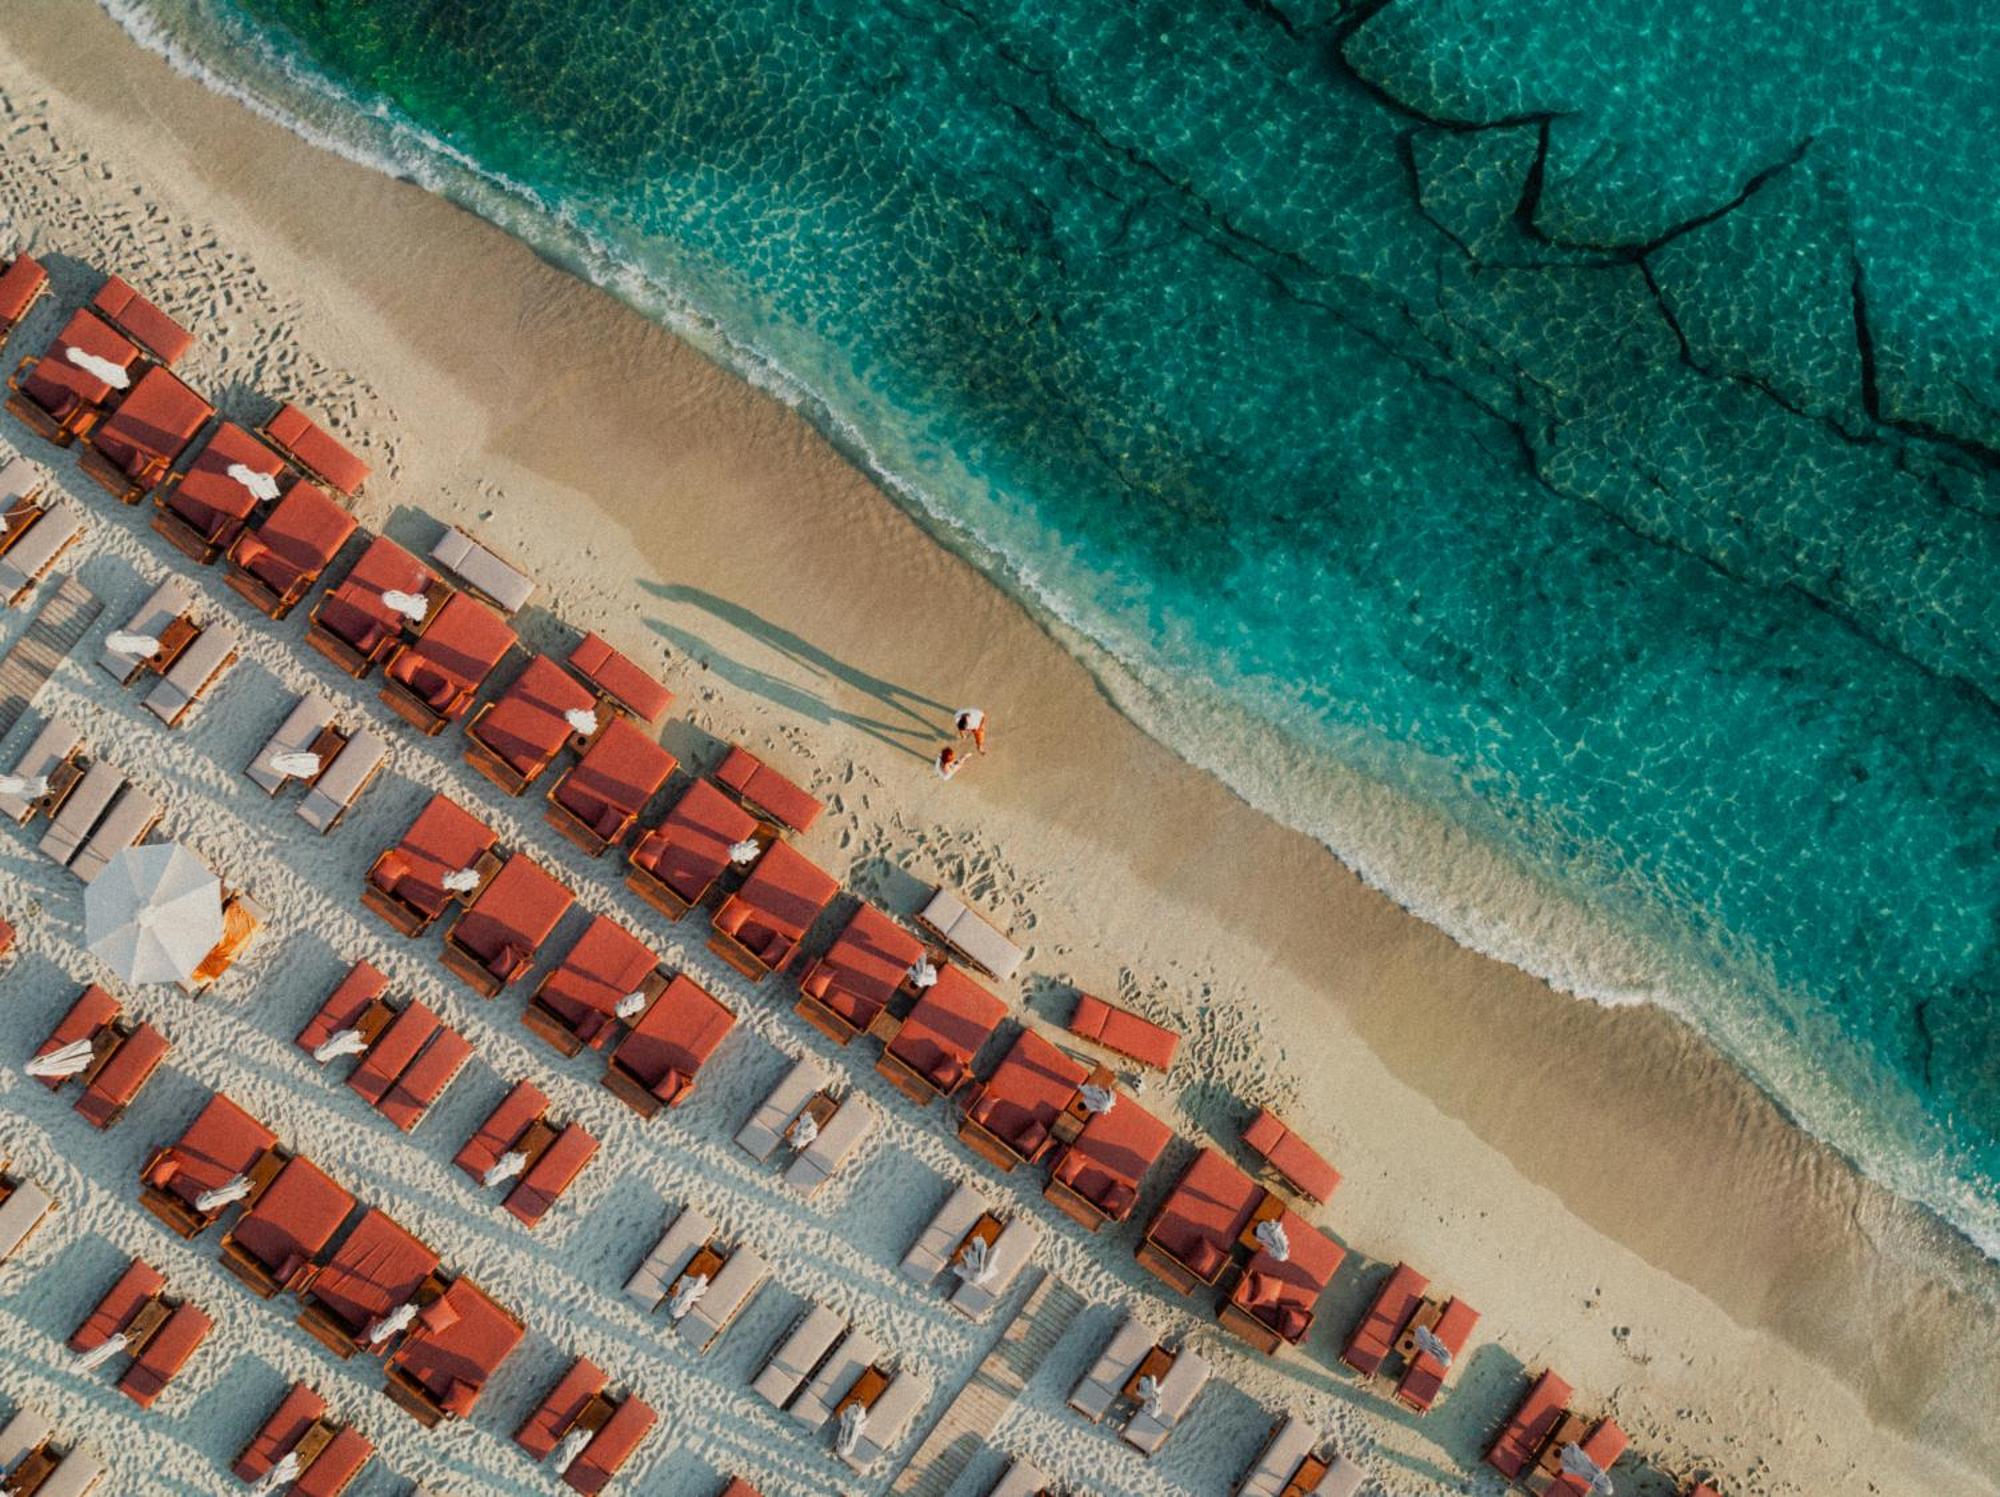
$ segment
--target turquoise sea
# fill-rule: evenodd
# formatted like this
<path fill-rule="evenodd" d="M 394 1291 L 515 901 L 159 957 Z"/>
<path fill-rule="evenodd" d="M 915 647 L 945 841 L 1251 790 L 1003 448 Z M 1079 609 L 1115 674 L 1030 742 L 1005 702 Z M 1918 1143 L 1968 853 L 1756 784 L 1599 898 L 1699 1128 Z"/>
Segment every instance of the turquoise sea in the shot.
<path fill-rule="evenodd" d="M 471 205 L 793 399 L 954 543 L 1074 637 L 1143 724 L 1448 928 L 1599 1001 L 1668 1003 L 1713 1036 L 1807 1127 L 2000 1253 L 2000 86 L 2000 17 L 1975 0 L 1855 0 L 1815 7 L 1742 0 L 1177 0 L 105 0 L 144 41 L 314 137 Z"/>

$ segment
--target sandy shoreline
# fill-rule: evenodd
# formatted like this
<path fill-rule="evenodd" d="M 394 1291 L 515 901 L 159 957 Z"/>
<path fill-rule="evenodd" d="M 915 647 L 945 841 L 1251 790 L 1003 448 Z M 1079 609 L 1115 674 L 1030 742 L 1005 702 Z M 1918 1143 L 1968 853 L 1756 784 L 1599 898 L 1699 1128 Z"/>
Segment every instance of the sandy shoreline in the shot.
<path fill-rule="evenodd" d="M 1718 1469 L 1726 1491 L 1994 1490 L 1975 1473 L 2000 1468 L 2000 1328 L 1994 1271 L 1961 1242 L 1809 1142 L 1685 1026 L 1651 1010 L 1598 1010 L 1460 948 L 1363 888 L 1317 845 L 1272 823 L 1136 731 L 1040 627 L 876 492 L 801 421 L 611 300 L 438 199 L 325 155 L 171 73 L 83 0 L 64 0 L 1 18 L 8 234 L 51 256 L 71 302 L 97 269 L 126 269 L 201 327 L 194 380 L 246 414 L 260 391 L 297 393 L 372 444 L 382 473 L 360 511 L 394 533 L 427 513 L 472 522 L 541 577 L 567 618 L 662 660 L 697 728 L 791 749 L 836 801 L 836 826 L 808 849 L 848 882 L 906 911 L 916 875 L 963 884 L 1034 947 L 1027 1005 L 1046 1020 L 1066 1013 L 1070 983 L 1127 997 L 1188 1027 L 1197 1067 L 1177 1074 L 1180 1128 L 1231 1141 L 1245 1103 L 1278 1102 L 1348 1176 L 1324 1222 L 1359 1256 L 1413 1261 L 1487 1312 L 1481 1332 L 1521 1363 L 1558 1365 L 1593 1407 L 1608 1403 L 1664 1470 Z M 1372 1277 L 1347 1271 L 1323 1308 L 1324 1329 L 1287 1379 L 1362 1416 L 1390 1491 L 1470 1469 L 1493 1398 L 1417 1427 L 1346 1387 L 1328 1364 Z M 994 714 L 999 753 L 944 787 L 916 759 L 962 695 Z M 1128 1267 L 1127 1233 L 1095 1248 Z M 36 875 L 10 845 L 9 883 Z M 6 440 L 44 458 L 13 425 Z"/>

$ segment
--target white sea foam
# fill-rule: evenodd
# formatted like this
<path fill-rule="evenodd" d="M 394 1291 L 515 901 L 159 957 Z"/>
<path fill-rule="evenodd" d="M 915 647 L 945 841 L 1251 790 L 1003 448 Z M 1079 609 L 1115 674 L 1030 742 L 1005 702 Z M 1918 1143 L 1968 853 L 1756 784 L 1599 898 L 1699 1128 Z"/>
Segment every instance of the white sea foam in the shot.
<path fill-rule="evenodd" d="M 950 469 L 926 485 L 843 410 L 846 404 L 761 345 L 740 337 L 671 278 L 595 234 L 565 205 L 488 168 L 374 100 L 361 99 L 258 38 L 230 33 L 237 74 L 210 65 L 185 34 L 224 25 L 196 0 L 99 0 L 133 39 L 188 76 L 321 148 L 459 203 L 661 323 L 760 389 L 807 415 L 856 464 L 927 522 L 937 535 L 1030 605 L 1138 726 L 1273 818 L 1316 838 L 1365 882 L 1467 948 L 1517 966 L 1571 995 L 1608 1006 L 1655 1004 L 1691 1022 L 1744 1068 L 1801 1127 L 1841 1150 L 1878 1183 L 1933 1210 L 2000 1262 L 2000 1203 L 1907 1095 L 1879 1095 L 1862 1107 L 1863 1078 L 1830 1075 L 1819 1054 L 1774 1022 L 1776 981 L 1754 953 L 1730 952 L 1727 967 L 1677 934 L 1663 912 L 1646 930 L 1635 929 L 1636 894 L 1613 911 L 1595 907 L 1440 809 L 1298 743 L 1241 703 L 1165 667 L 1155 643 L 1122 636 L 1114 619 L 1076 606 L 1102 580 L 1069 573 L 1067 559 L 1041 542 L 1028 510 L 992 493 L 964 469 Z"/>

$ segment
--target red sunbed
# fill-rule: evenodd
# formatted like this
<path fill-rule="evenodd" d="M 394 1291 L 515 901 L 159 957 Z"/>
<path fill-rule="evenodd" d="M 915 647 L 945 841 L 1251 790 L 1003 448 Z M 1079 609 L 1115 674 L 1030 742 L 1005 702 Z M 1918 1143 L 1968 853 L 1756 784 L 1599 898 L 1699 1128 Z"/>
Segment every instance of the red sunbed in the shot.
<path fill-rule="evenodd" d="M 1024 1030 L 1013 1046 L 968 1103 L 959 1137 L 977 1152 L 1003 1170 L 1011 1171 L 1017 1163 L 1034 1163 L 1052 1144 L 1054 1124 L 1090 1074 L 1089 1070 L 1032 1030 Z"/>
<path fill-rule="evenodd" d="M 1341 1178 L 1338 1171 L 1267 1108 L 1262 1108 L 1242 1133 L 1246 1145 L 1269 1162 L 1274 1169 L 1303 1195 L 1321 1203 L 1330 1199 Z"/>
<path fill-rule="evenodd" d="M 615 1032 L 617 1006 L 630 995 L 638 992 L 649 1005 L 667 984 L 658 955 L 613 919 L 598 915 L 555 969 L 544 977 L 524 1011 L 523 1023 L 568 1056 L 585 1047 L 601 1048 Z"/>
<path fill-rule="evenodd" d="M 414 1128 L 471 1056 L 471 1045 L 422 1002 L 411 1002 L 386 1023 L 348 1077 L 346 1085 L 407 1133 Z"/>
<path fill-rule="evenodd" d="M 90 430 L 121 392 L 99 375 L 69 359 L 70 349 L 117 366 L 128 375 L 128 383 L 137 381 L 144 359 L 139 347 L 86 309 L 75 312 L 42 356 L 24 360 L 8 382 L 14 391 L 7 407 L 45 438 L 65 446 Z"/>
<path fill-rule="evenodd" d="M 1055 1160 L 1045 1196 L 1079 1223 L 1095 1231 L 1106 1221 L 1121 1222 L 1128 1218 L 1136 1205 L 1139 1184 L 1173 1137 L 1171 1128 L 1125 1095 L 1118 1093 L 1111 1111 L 1091 1115 L 1076 1138 Z"/>
<path fill-rule="evenodd" d="M 445 875 L 467 869 L 489 871 L 488 858 L 498 839 L 493 830 L 444 794 L 435 794 L 398 844 L 379 855 L 366 874 L 361 901 L 406 935 L 420 934 L 444 912 L 457 896 L 442 886 Z"/>
<path fill-rule="evenodd" d="M 536 1156 L 502 1202 L 503 1208 L 532 1230 L 546 1213 L 574 1182 L 598 1149 L 598 1140 L 579 1124 L 570 1121 Z"/>
<path fill-rule="evenodd" d="M 1288 1254 L 1282 1261 L 1261 1245 L 1250 1258 L 1231 1293 L 1221 1323 L 1267 1352 L 1275 1352 L 1280 1342 L 1296 1345 L 1303 1340 L 1314 1321 L 1318 1301 L 1345 1256 L 1345 1249 L 1287 1207 L 1279 1221 L 1287 1237 Z"/>
<path fill-rule="evenodd" d="M 1345 1363 L 1364 1376 L 1373 1376 L 1390 1354 L 1404 1327 L 1421 1303 L 1429 1279 L 1408 1264 L 1398 1264 L 1377 1295 L 1366 1314 L 1354 1329 L 1341 1355 Z"/>
<path fill-rule="evenodd" d="M 260 1481 L 326 1412 L 324 1398 L 304 1384 L 296 1383 L 289 1391 L 240 1455 L 232 1468 L 238 1478 L 247 1482 Z"/>
<path fill-rule="evenodd" d="M 539 950 L 574 902 L 570 892 L 524 852 L 513 855 L 447 932 L 441 959 L 445 966 L 488 998 L 529 971 Z"/>
<path fill-rule="evenodd" d="M 358 1222 L 325 1265 L 317 1271 L 301 1297 L 306 1307 L 299 1324 L 343 1357 L 358 1349 L 371 1324 L 416 1298 L 440 1265 L 436 1253 L 379 1209 L 371 1208 Z"/>
<path fill-rule="evenodd" d="M 193 336 L 119 275 L 111 275 L 92 298 L 91 309 L 136 342 L 162 364 L 173 366 L 193 345 Z"/>
<path fill-rule="evenodd" d="M 1563 1416 L 1573 1392 L 1570 1386 L 1552 1370 L 1546 1370 L 1531 1386 L 1523 1400 L 1485 1455 L 1486 1462 L 1511 1480 L 1517 1477 L 1534 1459 Z"/>
<path fill-rule="evenodd" d="M 354 1198 L 305 1157 L 295 1157 L 286 1162 L 268 1186 L 254 1200 L 222 1241 L 223 1263 L 263 1298 L 294 1285 L 353 1210 Z"/>
<path fill-rule="evenodd" d="M 170 479 L 159 493 L 153 527 L 191 558 L 205 565 L 235 540 L 260 501 L 254 492 L 229 471 L 239 467 L 274 481 L 284 473 L 284 461 L 236 423 L 221 422 L 186 471 Z"/>
<path fill-rule="evenodd" d="M 947 964 L 939 968 L 937 981 L 924 991 L 885 1050 L 877 1069 L 909 1097 L 926 1106 L 933 1097 L 950 1097 L 969 1076 L 972 1060 L 1006 1016 L 1007 1005 L 958 968 Z"/>
<path fill-rule="evenodd" d="M 1198 1284 L 1214 1284 L 1229 1260 L 1240 1236 L 1266 1192 L 1213 1147 L 1202 1150 L 1167 1200 L 1159 1207 L 1137 1252 L 1139 1262 L 1185 1295 Z"/>
<path fill-rule="evenodd" d="M 83 469 L 126 503 L 134 502 L 165 479 L 170 468 L 215 413 L 215 408 L 167 368 L 155 366 L 142 375 L 111 416 L 91 432 L 82 462 Z"/>
<path fill-rule="evenodd" d="M 563 1481 L 579 1493 L 591 1494 L 601 1491 L 629 1459 L 657 1421 L 656 1412 L 639 1397 L 628 1394 L 564 1474 Z"/>
<path fill-rule="evenodd" d="M 708 780 L 697 780 L 684 792 L 660 826 L 647 832 L 634 847 L 628 859 L 627 885 L 655 908 L 675 920 L 704 898 L 719 877 L 731 866 L 728 849 L 752 837 L 757 829 L 756 819 Z"/>
<path fill-rule="evenodd" d="M 387 537 L 378 536 L 369 544 L 346 577 L 314 606 L 306 640 L 354 677 L 364 676 L 402 640 L 410 622 L 383 602 L 383 594 L 393 591 L 429 599 L 431 618 L 448 592 L 433 571 Z"/>
<path fill-rule="evenodd" d="M 1179 1040 L 1178 1034 L 1133 1013 L 1088 994 L 1079 994 L 1068 1026 L 1071 1032 L 1153 1068 L 1164 1071 L 1170 1068 Z"/>
<path fill-rule="evenodd" d="M 49 278 L 44 267 L 33 256 L 23 253 L 15 256 L 0 277 L 0 347 L 25 317 L 38 299 L 49 289 Z"/>
<path fill-rule="evenodd" d="M 522 1322 L 496 1304 L 469 1279 L 459 1278 L 420 1312 L 412 1328 L 388 1360 L 389 1396 L 429 1426 L 446 1417 L 467 1417 L 490 1379 L 525 1337 Z"/>
<path fill-rule="evenodd" d="M 302 1442 L 319 1447 L 297 1479 L 286 1490 L 295 1497 L 338 1497 L 372 1456 L 373 1445 L 350 1426 L 336 1425 L 325 1419 L 326 1406 L 321 1396 L 303 1384 L 295 1384 L 231 1468 L 242 1481 L 256 1483 Z"/>
<path fill-rule="evenodd" d="M 1613 1419 L 1605 1418 L 1598 1421 L 1578 1444 L 1581 1452 L 1600 1470 L 1607 1473 L 1624 1452 L 1629 1442 L 1625 1433 Z M 1547 1489 L 1548 1497 L 1590 1497 L 1591 1488 L 1583 1478 L 1561 1471 Z"/>
<path fill-rule="evenodd" d="M 166 1278 L 144 1260 L 135 1257 L 68 1340 L 68 1347 L 73 1352 L 86 1353 L 125 1331 L 141 1309 L 166 1288 Z"/>
<path fill-rule="evenodd" d="M 37 1057 L 50 1054 L 78 1041 L 95 1038 L 116 1020 L 122 1010 L 118 1001 L 98 985 L 92 984 L 85 988 L 36 1053 Z M 50 1090 L 58 1090 L 69 1078 L 44 1076 L 37 1079 Z"/>
<path fill-rule="evenodd" d="M 594 710 L 595 697 L 547 655 L 536 655 L 497 699 L 481 707 L 467 727 L 466 762 L 510 794 L 520 794 L 577 734 L 564 714 Z"/>
<path fill-rule="evenodd" d="M 443 1028 L 442 1021 L 434 1011 L 420 1001 L 412 1001 L 393 1014 L 360 1058 L 347 1078 L 347 1086 L 371 1106 L 378 1104 L 405 1069 Z"/>
<path fill-rule="evenodd" d="M 191 1303 L 173 1305 L 166 1320 L 148 1337 L 116 1387 L 142 1408 L 150 1408 L 165 1387 L 185 1366 L 213 1328 L 212 1318 Z"/>
<path fill-rule="evenodd" d="M 377 1109 L 401 1131 L 410 1132 L 435 1104 L 471 1057 L 472 1045 L 463 1035 L 447 1026 L 438 1030 L 418 1057 L 406 1067 L 376 1104 Z"/>
<path fill-rule="evenodd" d="M 608 1384 L 607 1375 L 587 1358 L 579 1357 L 515 1432 L 514 1441 L 537 1462 L 547 1458 Z"/>
<path fill-rule="evenodd" d="M 683 974 L 676 977 L 634 1024 L 608 1060 L 603 1084 L 642 1115 L 652 1116 L 662 1106 L 679 1107 L 694 1090 L 698 1073 L 729 1033 L 736 1019 L 732 1011 Z"/>
<path fill-rule="evenodd" d="M 546 1113 L 549 1104 L 546 1095 L 531 1082 L 523 1080 L 514 1087 L 454 1157 L 454 1163 L 477 1182 L 507 1153 L 526 1130 Z"/>
<path fill-rule="evenodd" d="M 626 656 L 614 649 L 593 631 L 575 646 L 568 658 L 570 668 L 595 687 L 617 706 L 647 724 L 657 724 L 672 703 L 673 693 Z"/>
<path fill-rule="evenodd" d="M 675 757 L 628 718 L 616 717 L 604 724 L 579 761 L 550 789 L 548 821 L 590 856 L 623 842 L 646 804 L 663 787 L 677 765 Z"/>
<path fill-rule="evenodd" d="M 1420 1348 L 1411 1356 L 1395 1391 L 1397 1400 L 1417 1413 L 1426 1413 L 1434 1403 L 1448 1373 L 1480 1318 L 1478 1311 L 1454 1297 L 1442 1306 L 1432 1333 L 1452 1355 L 1453 1362 L 1449 1363 Z"/>
<path fill-rule="evenodd" d="M 724 761 L 714 772 L 714 779 L 752 810 L 780 827 L 802 833 L 810 829 L 824 810 L 821 802 L 742 747 L 733 747 Z"/>
<path fill-rule="evenodd" d="M 872 905 L 861 903 L 831 948 L 801 978 L 800 1015 L 843 1045 L 870 1026 L 886 1007 L 925 950 L 921 941 Z M 780 850 L 775 845 L 766 857 Z"/>
<path fill-rule="evenodd" d="M 283 620 L 310 589 L 357 529 L 356 519 L 318 486 L 302 481 L 295 483 L 256 529 L 239 536 L 229 550 L 226 582 L 268 617 Z"/>
<path fill-rule="evenodd" d="M 388 979 L 368 961 L 360 960 L 354 964 L 296 1036 L 296 1045 L 310 1055 L 338 1032 L 361 1027 L 365 1016 L 387 988 Z"/>
<path fill-rule="evenodd" d="M 267 421 L 260 430 L 272 443 L 289 456 L 302 471 L 324 483 L 337 492 L 351 498 L 370 474 L 369 466 L 356 457 L 339 441 L 324 430 L 301 407 L 286 401 Z"/>
<path fill-rule="evenodd" d="M 193 1205 L 200 1197 L 239 1176 L 248 1176 L 277 1142 L 274 1133 L 223 1094 L 217 1092 L 176 1141 L 157 1150 L 141 1172 L 142 1203 L 182 1236 L 193 1236 L 211 1224 L 221 1212 L 199 1213 Z"/>
<path fill-rule="evenodd" d="M 516 644 L 516 634 L 496 611 L 467 594 L 455 593 L 437 609 L 416 641 L 398 647 L 386 664 L 382 702 L 428 736 L 434 736 L 464 716 L 480 686 Z"/>
<path fill-rule="evenodd" d="M 838 891 L 838 882 L 784 842 L 770 845 L 743 886 L 720 906 L 713 917 L 709 948 L 754 982 L 786 967 L 796 954 L 800 939 Z"/>
<path fill-rule="evenodd" d="M 143 1022 L 126 1034 L 76 1100 L 75 1110 L 101 1130 L 117 1122 L 153 1075 L 170 1048 L 170 1042 L 152 1025 Z"/>

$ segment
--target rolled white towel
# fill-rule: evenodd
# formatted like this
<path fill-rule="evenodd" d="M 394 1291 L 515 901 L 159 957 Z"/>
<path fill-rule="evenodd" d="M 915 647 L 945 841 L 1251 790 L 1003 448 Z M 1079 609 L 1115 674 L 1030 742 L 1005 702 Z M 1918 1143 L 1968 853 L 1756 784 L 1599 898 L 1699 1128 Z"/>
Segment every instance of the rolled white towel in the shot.
<path fill-rule="evenodd" d="M 381 593 L 383 603 L 392 611 L 415 623 L 421 623 L 428 614 L 428 601 L 423 596 L 388 588 Z"/>
<path fill-rule="evenodd" d="M 696 1274 L 689 1276 L 685 1275 L 677 1281 L 671 1293 L 667 1307 L 670 1320 L 677 1322 L 686 1317 L 709 1289 L 710 1281 L 707 1275 Z"/>
<path fill-rule="evenodd" d="M 594 711 L 587 709 L 570 709 L 564 712 L 564 718 L 574 733 L 583 738 L 590 738 L 596 734 L 600 725 L 598 714 Z"/>
<path fill-rule="evenodd" d="M 131 382 L 130 375 L 122 365 L 93 354 L 76 346 L 70 346 L 64 351 L 67 361 L 89 373 L 114 389 L 121 390 L 129 389 Z"/>
<path fill-rule="evenodd" d="M 563 1439 L 553 1453 L 553 1470 L 558 1475 L 564 1474 L 590 1443 L 594 1435 L 594 1431 L 582 1428 L 573 1428 Z"/>
<path fill-rule="evenodd" d="M 1093 1114 L 1106 1114 L 1113 1110 L 1117 1099 L 1115 1091 L 1109 1088 L 1086 1083 L 1079 1090 L 1079 1098 L 1085 1110 Z"/>
<path fill-rule="evenodd" d="M 32 799 L 36 799 L 47 794 L 49 789 L 49 779 L 45 776 L 0 775 L 0 793 Z"/>
<path fill-rule="evenodd" d="M 622 1021 L 629 1021 L 644 1012 L 647 1006 L 647 995 L 641 991 L 633 991 L 620 998 L 615 1006 L 614 1012 L 616 1017 Z"/>
<path fill-rule="evenodd" d="M 481 1176 L 482 1186 L 491 1188 L 519 1174 L 527 1165 L 527 1155 L 521 1151 L 509 1151 L 498 1158 Z"/>
<path fill-rule="evenodd" d="M 457 893 L 471 892 L 479 887 L 480 875 L 476 868 L 464 868 L 445 873 L 440 881 L 441 887 L 447 891 Z"/>
<path fill-rule="evenodd" d="M 732 844 L 727 851 L 728 858 L 733 866 L 743 867 L 755 862 L 761 853 L 762 847 L 752 836 Z"/>
<path fill-rule="evenodd" d="M 312 1052 L 316 1062 L 323 1064 L 342 1056 L 362 1053 L 368 1048 L 367 1042 L 358 1029 L 350 1027 L 334 1032 Z"/>
<path fill-rule="evenodd" d="M 197 1196 L 194 1205 L 196 1211 L 205 1214 L 218 1210 L 227 1205 L 246 1198 L 251 1191 L 252 1183 L 247 1174 L 238 1174 L 222 1184 Z"/>
<path fill-rule="evenodd" d="M 158 653 L 163 642 L 155 636 L 121 630 L 112 632 L 106 639 L 106 647 L 113 653 L 136 659 L 150 658 Z"/>
<path fill-rule="evenodd" d="M 281 1490 L 297 1480 L 303 1472 L 303 1466 L 297 1451 L 289 1451 L 266 1474 L 253 1490 L 253 1497 L 266 1497 Z"/>
<path fill-rule="evenodd" d="M 1288 1261 L 1290 1253 L 1288 1236 L 1281 1221 L 1272 1219 L 1258 1223 L 1254 1231 L 1255 1237 L 1276 1262 Z"/>
<path fill-rule="evenodd" d="M 267 761 L 270 771 L 289 777 L 310 778 L 317 775 L 322 768 L 320 756 L 309 752 L 297 751 L 276 753 Z"/>
<path fill-rule="evenodd" d="M 94 1054 L 93 1040 L 86 1038 L 70 1042 L 46 1054 L 31 1057 L 23 1068 L 25 1074 L 36 1078 L 63 1079 L 78 1075 L 89 1066 Z"/>
<path fill-rule="evenodd" d="M 231 463 L 227 470 L 228 476 L 244 488 L 258 501 L 267 502 L 278 497 L 279 485 L 275 476 L 255 470 L 242 463 Z"/>
<path fill-rule="evenodd" d="M 836 1452 L 843 1456 L 852 1455 L 858 1446 L 868 1421 L 868 1409 L 858 1402 L 848 1404 L 843 1408 L 836 1438 Z"/>
<path fill-rule="evenodd" d="M 413 1302 L 406 1302 L 370 1324 L 363 1336 L 364 1343 L 371 1346 L 377 1345 L 406 1328 L 414 1321 L 418 1309 Z"/>

